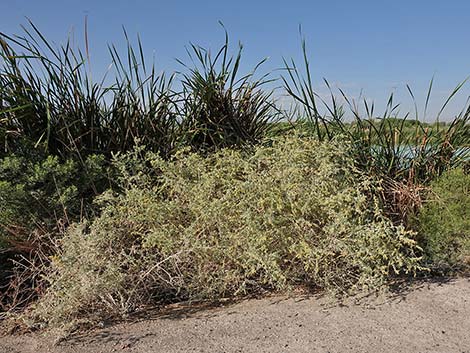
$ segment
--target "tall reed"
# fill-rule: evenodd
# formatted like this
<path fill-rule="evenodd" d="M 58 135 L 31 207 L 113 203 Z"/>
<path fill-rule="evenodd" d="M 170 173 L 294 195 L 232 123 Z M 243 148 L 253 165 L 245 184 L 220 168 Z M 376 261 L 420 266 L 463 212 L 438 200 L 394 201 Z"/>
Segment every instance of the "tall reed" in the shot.
<path fill-rule="evenodd" d="M 164 74 L 156 74 L 153 65 L 147 73 L 140 40 L 138 46 L 139 57 L 126 35 L 127 45 L 126 61 L 122 60 L 115 47 L 110 47 L 112 62 L 116 72 L 115 83 L 105 84 L 106 75 L 101 81 L 94 82 L 89 71 L 89 53 L 71 47 L 70 40 L 56 49 L 46 39 L 31 21 L 31 29 L 24 28 L 25 36 L 9 36 L 2 34 L 0 58 L 0 92 L 3 154 L 19 148 L 19 138 L 28 141 L 36 147 L 41 146 L 49 153 L 67 157 L 71 155 L 91 154 L 95 153 L 108 155 L 112 152 L 132 149 L 137 138 L 154 149 L 166 153 L 171 147 L 171 138 L 176 120 L 171 101 L 171 89 L 172 77 L 166 78 Z"/>
<path fill-rule="evenodd" d="M 251 72 L 241 75 L 239 71 L 243 46 L 240 44 L 235 56 L 229 56 L 229 37 L 225 31 L 225 43 L 213 57 L 208 49 L 193 45 L 187 50 L 192 63 L 191 67 L 181 62 L 188 71 L 182 76 L 181 108 L 179 116 L 183 117 L 182 126 L 184 133 L 185 143 L 198 149 L 212 149 L 216 147 L 225 147 L 256 143 L 260 141 L 272 127 L 272 122 L 277 120 L 278 112 L 272 97 L 272 91 L 262 90 L 263 86 L 270 82 L 267 74 L 257 78 L 256 73 L 265 60 L 260 61 Z"/>
<path fill-rule="evenodd" d="M 397 180 L 410 180 L 420 183 L 428 182 L 446 170 L 466 163 L 470 146 L 470 107 L 468 103 L 461 112 L 447 125 L 441 128 L 440 118 L 447 105 L 462 88 L 466 80 L 459 84 L 446 100 L 437 114 L 434 127 L 421 120 L 411 87 L 406 86 L 415 105 L 415 113 L 400 113 L 400 104 L 395 104 L 393 92 L 389 97 L 384 113 L 377 114 L 373 104 L 364 99 L 358 104 L 347 96 L 343 90 L 339 89 L 339 96 L 335 95 L 328 81 L 324 81 L 330 93 L 329 101 L 325 100 L 315 91 L 305 41 L 302 39 L 303 67 L 298 67 L 294 60 L 284 60 L 285 74 L 281 77 L 286 92 L 296 103 L 299 109 L 295 118 L 305 126 L 306 130 L 313 134 L 320 140 L 330 140 L 339 134 L 344 135 L 355 145 L 354 153 L 356 162 L 361 168 L 382 178 Z M 433 84 L 431 80 L 427 94 L 424 111 L 427 111 Z M 359 104 L 363 105 L 361 111 Z"/>
<path fill-rule="evenodd" d="M 271 122 L 276 115 L 271 93 L 262 89 L 267 77 L 255 78 L 255 71 L 262 63 L 258 64 L 253 72 L 243 75 L 239 73 L 242 46 L 234 57 L 230 57 L 228 35 L 214 58 L 208 50 L 192 44 L 189 52 L 192 65 L 184 65 L 187 71 L 177 77 L 173 74 L 157 73 L 154 64 L 147 66 L 140 38 L 134 46 L 124 30 L 127 51 L 122 55 L 113 44 L 109 48 L 114 76 L 105 75 L 97 82 L 91 77 L 88 47 L 83 51 L 72 47 L 70 40 L 56 49 L 31 21 L 30 28 L 24 27 L 25 36 L 10 36 L 0 33 L 0 133 L 3 156 L 19 149 L 42 148 L 48 153 L 63 157 L 102 154 L 109 156 L 114 152 L 131 150 L 138 143 L 164 156 L 169 156 L 177 146 L 188 145 L 198 149 L 239 145 L 258 142 L 271 126 Z M 182 90 L 175 90 L 173 84 L 176 79 L 182 82 Z"/>

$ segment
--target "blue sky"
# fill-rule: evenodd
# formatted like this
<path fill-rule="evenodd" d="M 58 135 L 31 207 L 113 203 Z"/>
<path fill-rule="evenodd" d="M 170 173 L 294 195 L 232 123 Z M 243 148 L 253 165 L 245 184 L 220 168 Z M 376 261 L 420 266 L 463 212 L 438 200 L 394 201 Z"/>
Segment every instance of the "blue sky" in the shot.
<path fill-rule="evenodd" d="M 375 100 L 380 108 L 393 89 L 406 108 L 411 103 L 406 94 L 405 84 L 411 84 L 419 103 L 424 103 L 427 86 L 432 76 L 435 75 L 435 88 L 431 107 L 435 111 L 456 85 L 470 75 L 470 1 L 461 0 L 437 1 L 430 0 L 360 1 L 294 1 L 157 1 L 143 0 L 125 1 L 13 0 L 0 10 L 0 31 L 9 34 L 21 33 L 20 25 L 26 23 L 25 16 L 31 18 L 47 37 L 57 43 L 63 42 L 72 32 L 78 45 L 83 45 L 84 19 L 88 15 L 89 38 L 94 71 L 103 72 L 110 62 L 106 43 L 123 44 L 122 25 L 131 35 L 140 34 L 148 56 L 155 54 L 157 69 L 170 71 L 181 68 L 174 58 L 186 59 L 185 47 L 190 41 L 206 47 L 218 48 L 224 39 L 218 20 L 223 22 L 228 30 L 233 44 L 241 41 L 244 45 L 243 69 L 247 71 L 261 59 L 270 57 L 263 70 L 268 71 L 282 67 L 282 57 L 300 58 L 300 39 L 298 28 L 301 23 L 307 42 L 314 75 L 320 94 L 326 90 L 319 86 L 323 77 L 356 97 L 363 88 L 365 96 Z M 449 115 L 455 113 L 470 93 L 468 84 L 448 111 Z"/>

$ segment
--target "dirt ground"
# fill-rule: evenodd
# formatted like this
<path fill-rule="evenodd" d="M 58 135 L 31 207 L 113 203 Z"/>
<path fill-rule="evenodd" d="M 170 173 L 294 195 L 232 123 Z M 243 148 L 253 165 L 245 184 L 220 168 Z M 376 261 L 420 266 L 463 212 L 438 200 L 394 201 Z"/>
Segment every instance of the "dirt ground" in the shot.
<path fill-rule="evenodd" d="M 470 352 L 470 279 L 463 278 L 439 283 L 421 282 L 398 294 L 378 297 L 352 298 L 341 304 L 334 304 L 326 298 L 297 296 L 291 297 L 282 296 L 248 300 L 238 303 L 210 309 L 197 310 L 177 306 L 166 312 L 152 315 L 148 314 L 146 318 L 102 328 L 80 335 L 76 335 L 54 346 L 51 336 L 37 335 L 8 336 L 0 337 L 0 353 L 33 353 L 52 352 L 56 353 L 155 352 L 336 352 Z"/>

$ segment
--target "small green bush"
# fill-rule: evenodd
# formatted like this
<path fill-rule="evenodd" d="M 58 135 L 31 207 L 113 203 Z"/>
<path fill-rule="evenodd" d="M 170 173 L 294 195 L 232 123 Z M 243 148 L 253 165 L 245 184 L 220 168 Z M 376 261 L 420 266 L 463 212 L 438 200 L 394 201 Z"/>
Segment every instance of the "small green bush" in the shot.
<path fill-rule="evenodd" d="M 89 199 L 95 195 L 94 189 L 103 189 L 106 182 L 106 176 L 103 157 L 97 156 L 89 156 L 82 166 L 70 159 L 62 163 L 57 157 L 49 156 L 43 158 L 33 159 L 20 156 L 10 155 L 0 160 L 0 238 L 11 235 L 14 227 L 20 228 L 26 233 L 35 227 L 51 227 L 56 225 L 58 220 L 70 217 L 73 220 L 77 220 L 79 215 L 84 212 L 82 201 L 85 198 Z"/>
<path fill-rule="evenodd" d="M 36 155 L 33 150 L 28 156 L 12 155 L 0 159 L 0 288 L 0 311 L 10 309 L 21 302 L 23 306 L 39 294 L 40 271 L 37 262 L 42 266 L 48 263 L 48 256 L 54 252 L 54 238 L 60 237 L 63 230 L 69 223 L 80 220 L 81 216 L 91 215 L 93 197 L 107 186 L 106 170 L 103 157 L 99 156 L 89 156 L 82 164 L 72 160 L 60 161 L 57 157 Z"/>
<path fill-rule="evenodd" d="M 102 215 L 91 223 L 78 224 L 70 229 L 62 240 L 62 248 L 49 273 L 50 289 L 33 310 L 35 320 L 55 325 L 81 317 L 121 315 L 135 309 L 142 304 L 188 299 L 202 299 L 215 300 L 222 297 L 243 295 L 261 290 L 280 290 L 299 284 L 337 292 L 381 286 L 391 273 L 412 272 L 418 269 L 419 259 L 414 253 L 418 249 L 409 232 L 394 225 L 382 215 L 370 193 L 372 185 L 369 179 L 356 170 L 345 145 L 338 143 L 320 143 L 312 139 L 303 139 L 297 137 L 275 140 L 271 146 L 257 147 L 251 154 L 227 149 L 206 157 L 183 151 L 169 162 L 149 153 L 145 161 L 151 165 L 156 177 L 134 172 L 126 179 L 125 192 L 119 196 L 108 192 L 100 198 Z M 115 160 L 118 169 L 124 171 L 137 154 Z"/>
<path fill-rule="evenodd" d="M 428 200 L 424 205 L 419 215 L 418 221 L 421 234 L 422 234 L 424 246 L 428 259 L 438 266 L 453 266 L 470 265 L 470 175 L 464 173 L 463 169 L 455 169 L 446 172 L 431 184 L 431 192 Z"/>

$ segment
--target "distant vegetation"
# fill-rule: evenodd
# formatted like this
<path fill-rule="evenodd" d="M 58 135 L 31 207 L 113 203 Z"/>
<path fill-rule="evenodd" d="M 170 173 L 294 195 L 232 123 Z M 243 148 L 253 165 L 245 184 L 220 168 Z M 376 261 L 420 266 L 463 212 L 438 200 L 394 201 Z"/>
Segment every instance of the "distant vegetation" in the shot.
<path fill-rule="evenodd" d="M 142 43 L 132 46 L 126 34 L 127 52 L 122 56 L 114 46 L 108 47 L 114 70 L 103 80 L 91 80 L 88 52 L 74 48 L 70 42 L 55 48 L 31 22 L 23 36 L 0 35 L 0 300 L 1 309 L 29 327 L 61 326 L 128 314 L 145 304 L 157 305 L 180 300 L 210 300 L 302 286 L 342 294 L 364 289 L 377 290 L 398 276 L 468 270 L 470 228 L 466 215 L 469 205 L 470 109 L 467 105 L 448 123 L 440 121 L 446 105 L 463 86 L 464 82 L 453 91 L 432 123 L 421 121 L 417 111 L 400 115 L 391 94 L 384 112 L 378 114 L 369 102 L 352 102 L 341 90 L 326 103 L 314 91 L 304 42 L 304 64 L 287 61 L 279 80 L 297 108 L 290 112 L 281 109 L 267 85 L 271 78 L 258 72 L 260 64 L 249 74 L 240 73 L 241 48 L 231 56 L 228 38 L 216 53 L 194 45 L 189 48 L 190 60 L 183 73 L 161 74 L 144 60 Z M 431 81 L 424 109 L 428 106 L 432 85 Z"/>

